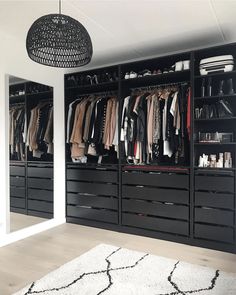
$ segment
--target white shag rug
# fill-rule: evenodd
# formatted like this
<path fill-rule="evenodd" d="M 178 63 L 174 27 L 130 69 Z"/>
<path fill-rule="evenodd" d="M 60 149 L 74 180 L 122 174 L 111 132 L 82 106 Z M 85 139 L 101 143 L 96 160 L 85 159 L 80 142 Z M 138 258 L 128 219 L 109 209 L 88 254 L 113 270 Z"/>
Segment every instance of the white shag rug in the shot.
<path fill-rule="evenodd" d="M 181 294 L 216 295 L 236 295 L 236 274 L 231 274 L 209 268 L 191 264 L 175 260 L 134 251 L 109 245 L 101 244 L 79 257 L 69 262 L 18 292 L 14 295 L 29 295 L 33 294 L 46 295 L 98 295 L 102 294 L 107 295 L 177 295 Z"/>

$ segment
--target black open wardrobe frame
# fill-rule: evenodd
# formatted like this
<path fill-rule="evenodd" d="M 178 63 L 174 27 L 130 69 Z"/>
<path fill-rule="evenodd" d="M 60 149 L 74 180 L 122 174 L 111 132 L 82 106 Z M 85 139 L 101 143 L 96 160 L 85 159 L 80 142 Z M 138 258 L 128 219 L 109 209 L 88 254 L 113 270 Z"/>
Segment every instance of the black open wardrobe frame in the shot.
<path fill-rule="evenodd" d="M 206 76 L 201 76 L 199 72 L 199 63 L 201 59 L 221 55 L 231 54 L 236 61 L 236 43 L 224 45 L 179 53 L 160 57 L 101 68 L 65 75 L 65 117 L 67 121 L 68 105 L 82 94 L 86 96 L 94 93 L 110 91 L 116 91 L 119 104 L 119 127 L 121 123 L 122 100 L 136 89 L 147 89 L 161 85 L 180 84 L 187 84 L 191 89 L 191 130 L 189 148 L 189 160 L 183 165 L 131 165 L 123 159 L 121 147 L 119 151 L 120 155 L 118 162 L 106 162 L 99 164 L 95 161 L 84 164 L 74 163 L 70 160 L 69 144 L 66 144 L 66 210 L 67 222 L 96 227 L 162 239 L 202 247 L 236 253 L 236 204 L 235 193 L 236 175 L 235 171 L 236 151 L 236 93 L 218 95 L 218 86 L 220 81 L 232 78 L 236 89 L 236 71 L 211 73 Z M 214 104 L 224 98 L 232 107 L 234 115 L 229 118 L 213 118 L 203 119 L 195 118 L 195 108 L 208 104 Z M 216 154 L 230 152 L 232 157 L 233 166 L 229 168 L 198 167 L 199 156 L 203 154 Z M 167 72 L 157 75 L 150 75 L 129 79 L 124 78 L 126 73 L 132 71 L 138 72 L 147 69 L 152 70 L 169 68 L 176 62 L 190 59 L 190 69 L 177 72 Z M 203 132 L 231 132 L 233 136 L 232 142 L 204 143 L 199 141 L 197 135 Z M 202 81 L 204 77 L 212 80 L 212 95 L 201 96 Z M 91 78 L 95 75 L 103 78 L 97 83 L 91 83 Z M 86 80 L 87 74 L 90 78 Z"/>

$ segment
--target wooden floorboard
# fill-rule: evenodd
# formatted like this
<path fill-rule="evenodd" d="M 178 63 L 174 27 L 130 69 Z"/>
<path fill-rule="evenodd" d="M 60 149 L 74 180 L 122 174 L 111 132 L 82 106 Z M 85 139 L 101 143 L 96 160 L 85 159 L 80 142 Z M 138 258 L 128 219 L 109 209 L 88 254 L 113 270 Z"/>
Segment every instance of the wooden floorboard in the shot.
<path fill-rule="evenodd" d="M 12 294 L 26 285 L 38 279 L 67 262 L 79 256 L 99 244 L 104 243 L 128 248 L 128 249 L 146 252 L 157 255 L 189 262 L 192 263 L 215 268 L 230 272 L 236 272 L 236 255 L 227 253 L 184 245 L 155 239 L 120 233 L 72 224 L 65 224 L 13 244 L 0 248 L 0 295 L 7 295 Z"/>

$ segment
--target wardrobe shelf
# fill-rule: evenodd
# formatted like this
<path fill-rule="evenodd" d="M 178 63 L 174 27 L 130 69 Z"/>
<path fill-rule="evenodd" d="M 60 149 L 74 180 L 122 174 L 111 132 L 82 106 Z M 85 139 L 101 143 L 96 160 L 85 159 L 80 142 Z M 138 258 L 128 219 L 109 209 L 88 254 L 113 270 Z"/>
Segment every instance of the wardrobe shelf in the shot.
<path fill-rule="evenodd" d="M 225 121 L 232 120 L 236 120 L 236 117 L 227 117 L 223 118 L 218 118 L 204 119 L 196 119 L 193 121 L 198 122 L 204 122 L 219 121 L 223 121 L 227 120 Z"/>
<path fill-rule="evenodd" d="M 105 164 L 101 163 L 103 164 L 93 163 L 76 163 L 68 161 L 66 163 L 67 165 L 71 165 L 79 167 L 99 167 L 97 168 L 102 167 L 100 168 L 105 167 L 103 168 L 108 167 L 118 167 L 119 164 L 107 164 L 103 163 Z"/>
<path fill-rule="evenodd" d="M 222 95 L 218 96 L 220 95 L 212 96 L 198 97 L 194 97 L 194 101 L 202 101 L 207 100 L 222 99 L 235 98 L 236 100 L 236 94 L 232 94 L 234 95 Z"/>
<path fill-rule="evenodd" d="M 53 94 L 53 90 L 48 90 L 50 91 L 44 91 L 33 93 L 26 93 L 26 96 L 35 96 L 49 94 Z"/>
<path fill-rule="evenodd" d="M 170 166 L 149 164 L 147 165 L 136 165 L 122 164 L 123 171 L 124 170 L 144 170 L 148 170 L 146 171 L 153 170 L 165 171 L 182 172 L 188 172 L 190 168 L 189 166 Z"/>
<path fill-rule="evenodd" d="M 221 142 L 195 142 L 194 145 L 201 146 L 209 145 L 213 146 L 217 146 L 217 145 L 221 146 L 236 145 L 236 142 L 223 143 Z"/>
<path fill-rule="evenodd" d="M 129 79 L 121 79 L 121 82 L 123 83 L 127 83 L 144 82 L 155 82 L 161 81 L 168 78 L 186 77 L 188 76 L 190 80 L 190 71 L 188 70 L 183 70 L 185 71 L 173 72 L 167 73 L 154 75 L 150 75 L 142 77 L 133 78 Z"/>
<path fill-rule="evenodd" d="M 107 82 L 91 85 L 83 85 L 80 86 L 76 85 L 78 86 L 65 87 L 65 90 L 92 90 L 97 88 L 99 89 L 104 86 L 115 86 L 117 85 L 118 87 L 118 82 L 120 81 L 110 81 L 112 82 Z"/>
<path fill-rule="evenodd" d="M 227 76 L 231 75 L 236 74 L 236 71 L 231 71 L 229 72 L 218 72 L 205 75 L 195 75 L 195 79 L 206 78 L 208 77 Z"/>
<path fill-rule="evenodd" d="M 215 171 L 219 172 L 223 172 L 225 171 L 230 172 L 228 171 L 236 170 L 236 168 L 232 167 L 234 168 L 227 168 L 221 167 L 223 168 L 217 167 L 212 168 L 214 167 L 202 167 L 194 166 L 194 169 L 199 171 L 200 170 L 204 170 L 204 172 L 207 171 L 211 171 L 211 172 L 215 170 Z"/>
<path fill-rule="evenodd" d="M 9 96 L 10 103 L 11 101 L 12 100 L 17 99 L 21 99 L 25 98 L 26 95 L 25 94 L 19 95 Z"/>
<path fill-rule="evenodd" d="M 27 163 L 32 164 L 53 164 L 53 161 L 27 161 Z"/>

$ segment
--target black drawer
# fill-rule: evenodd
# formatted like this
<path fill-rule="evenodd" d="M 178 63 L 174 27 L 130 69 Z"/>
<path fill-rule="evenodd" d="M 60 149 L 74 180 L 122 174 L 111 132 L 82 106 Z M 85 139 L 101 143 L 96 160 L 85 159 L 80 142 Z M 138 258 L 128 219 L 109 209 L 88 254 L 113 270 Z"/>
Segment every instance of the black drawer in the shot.
<path fill-rule="evenodd" d="M 110 184 L 92 183 L 81 182 L 71 181 L 67 181 L 67 190 L 68 192 L 85 193 L 97 195 L 114 196 L 118 196 L 118 185 L 114 184 Z"/>
<path fill-rule="evenodd" d="M 67 204 L 72 205 L 87 206 L 95 208 L 104 208 L 109 209 L 118 210 L 118 199 L 113 197 L 106 197 L 98 196 L 84 195 L 69 193 L 67 195 Z"/>
<path fill-rule="evenodd" d="M 28 191 L 28 199 L 31 199 L 44 201 L 53 202 L 53 191 L 46 190 L 36 189 L 29 188 Z"/>
<path fill-rule="evenodd" d="M 234 209 L 234 195 L 230 194 L 222 193 L 202 192 L 195 192 L 195 205 L 198 206 L 203 206 L 217 208 Z"/>
<path fill-rule="evenodd" d="M 26 205 L 26 203 L 25 199 L 22 198 L 10 197 L 10 206 L 12 207 L 25 209 Z"/>
<path fill-rule="evenodd" d="M 139 186 L 133 186 L 123 185 L 122 188 L 122 197 L 132 198 L 137 199 L 149 200 L 167 202 L 171 202 L 179 204 L 189 204 L 189 192 L 185 190 L 167 189 L 155 188 L 138 185 Z"/>
<path fill-rule="evenodd" d="M 122 224 L 125 225 L 140 228 L 157 231 L 165 232 L 187 236 L 189 235 L 189 226 L 188 222 L 175 220 L 171 220 L 162 218 L 158 218 L 146 216 L 137 215 L 135 214 L 123 213 L 122 216 Z"/>
<path fill-rule="evenodd" d="M 53 177 L 53 169 L 52 167 L 48 167 L 40 166 L 38 167 L 28 167 L 27 169 L 28 177 L 46 178 L 48 178 L 52 179 Z"/>
<path fill-rule="evenodd" d="M 220 192 L 228 192 L 233 193 L 234 191 L 234 179 L 233 177 L 219 176 L 212 176 L 202 175 L 200 176 L 195 176 L 195 189 L 198 190 L 206 190 Z"/>
<path fill-rule="evenodd" d="M 10 179 L 10 186 L 14 186 L 23 187 L 25 186 L 25 177 L 17 176 L 11 176 Z"/>
<path fill-rule="evenodd" d="M 40 211 L 29 210 L 28 209 L 27 214 L 31 216 L 35 216 L 37 217 L 49 219 L 53 218 L 53 213 L 49 213 Z"/>
<path fill-rule="evenodd" d="M 13 176 L 25 176 L 25 166 L 12 166 L 11 164 L 10 169 L 10 175 Z"/>
<path fill-rule="evenodd" d="M 129 172 L 125 172 L 123 173 L 122 174 L 122 178 L 123 184 L 131 184 L 142 185 L 159 187 L 176 188 L 189 189 L 189 177 L 190 176 L 181 174 L 173 173 L 155 173 Z"/>
<path fill-rule="evenodd" d="M 47 190 L 53 190 L 53 180 L 49 179 L 42 179 L 32 178 L 28 178 L 28 187 L 31 188 L 36 188 L 44 190 L 44 189 Z"/>
<path fill-rule="evenodd" d="M 102 209 L 85 208 L 83 207 L 67 205 L 67 216 L 69 217 L 73 217 L 86 219 L 99 221 L 111 223 L 118 223 L 118 213 L 113 211 Z"/>
<path fill-rule="evenodd" d="M 53 203 L 41 201 L 33 200 L 28 200 L 28 208 L 29 210 L 40 211 L 48 213 L 53 213 Z"/>
<path fill-rule="evenodd" d="M 25 198 L 26 192 L 25 187 L 10 187 L 10 196 L 13 197 Z"/>
<path fill-rule="evenodd" d="M 234 214 L 232 211 L 228 211 L 219 209 L 205 208 L 195 208 L 195 222 L 211 223 L 212 224 L 224 225 L 233 226 L 234 222 Z"/>
<path fill-rule="evenodd" d="M 103 170 L 93 169 L 85 170 L 87 169 L 72 169 L 72 168 L 67 170 L 67 179 L 70 180 L 74 180 L 92 182 L 102 182 L 117 183 L 118 179 L 118 172 L 116 171 Z"/>
<path fill-rule="evenodd" d="M 123 213 L 124 212 L 129 212 L 138 213 L 157 216 L 162 217 L 177 219 L 181 219 L 188 220 L 189 218 L 189 208 L 186 206 L 170 204 L 165 204 L 150 202 L 135 200 L 134 199 L 130 200 L 123 199 L 122 204 Z"/>
<path fill-rule="evenodd" d="M 198 238 L 202 238 L 202 239 L 218 241 L 228 243 L 233 243 L 234 241 L 234 230 L 231 228 L 227 227 L 213 226 L 209 225 L 195 224 L 195 237 Z"/>

